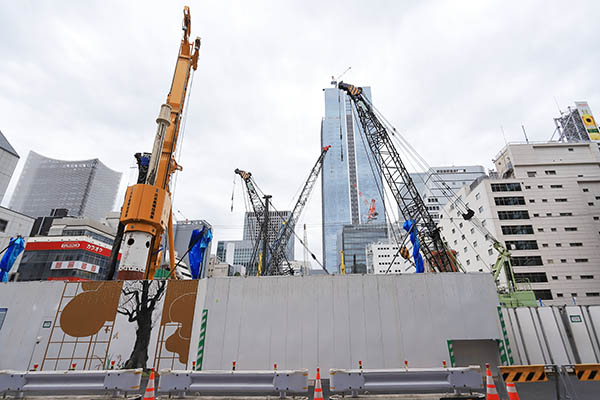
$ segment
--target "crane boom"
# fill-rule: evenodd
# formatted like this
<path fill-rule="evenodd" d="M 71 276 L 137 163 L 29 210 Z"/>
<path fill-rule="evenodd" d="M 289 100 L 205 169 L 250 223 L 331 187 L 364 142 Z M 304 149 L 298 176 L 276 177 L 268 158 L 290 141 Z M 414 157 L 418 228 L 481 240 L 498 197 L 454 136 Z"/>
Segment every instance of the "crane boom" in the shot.
<path fill-rule="evenodd" d="M 155 270 L 159 268 L 162 257 L 161 248 L 163 233 L 168 230 L 169 263 L 172 270 L 174 266 L 174 255 L 170 183 L 174 172 L 181 169 L 174 158 L 185 101 L 192 70 L 196 70 L 200 45 L 200 37 L 190 43 L 191 19 L 189 8 L 185 6 L 183 11 L 184 15 L 182 28 L 183 34 L 171 86 L 166 103 L 162 107 L 157 121 L 158 125 L 152 153 L 149 160 L 147 174 L 138 184 L 128 187 L 121 213 L 120 222 L 124 229 L 122 258 L 116 279 L 123 280 L 153 278 Z M 114 241 L 117 248 L 121 245 L 120 241 Z"/>
<path fill-rule="evenodd" d="M 285 253 L 288 243 L 294 231 L 295 226 L 306 204 L 319 175 L 322 169 L 324 157 L 331 146 L 322 147 L 322 152 L 312 169 L 288 220 L 284 222 L 281 232 L 279 236 L 274 243 L 272 253 L 268 264 L 267 275 L 281 275 L 287 273 L 282 268 L 282 264 L 286 256 Z"/>
<path fill-rule="evenodd" d="M 339 81 L 338 88 L 346 92 L 354 105 L 374 160 L 388 185 L 404 219 L 408 221 L 415 221 L 422 252 L 430 269 L 441 272 L 452 272 L 457 271 L 455 260 L 447 250 L 435 221 L 429 213 L 411 177 L 391 139 L 386 128 L 376 115 L 372 106 L 364 96 L 362 88 L 347 84 Z"/>

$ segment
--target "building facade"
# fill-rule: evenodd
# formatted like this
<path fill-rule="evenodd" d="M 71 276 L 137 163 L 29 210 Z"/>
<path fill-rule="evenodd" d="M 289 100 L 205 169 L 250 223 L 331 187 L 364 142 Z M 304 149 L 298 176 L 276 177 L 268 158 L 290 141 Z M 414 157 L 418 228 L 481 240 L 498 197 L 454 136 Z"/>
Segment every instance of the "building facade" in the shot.
<path fill-rule="evenodd" d="M 530 285 L 539 299 L 550 304 L 600 304 L 600 153 L 597 142 L 568 143 L 550 142 L 538 144 L 508 144 L 496 158 L 495 163 L 500 179 L 483 179 L 459 191 L 460 200 L 475 212 L 475 216 L 487 230 L 510 250 L 515 279 Z M 489 271 L 498 257 L 490 239 L 472 223 L 464 220 L 453 202 L 444 207 L 439 225 L 450 247 L 458 251 L 458 259 L 468 271 Z M 506 277 L 501 277 L 501 284 L 505 284 Z"/>
<path fill-rule="evenodd" d="M 273 249 L 275 242 L 282 232 L 285 223 L 291 216 L 291 211 L 269 211 L 268 231 L 267 232 L 269 248 Z M 243 240 L 254 242 L 259 235 L 261 230 L 256 216 L 254 212 L 245 212 L 243 235 Z M 292 234 L 287 244 L 285 253 L 288 260 L 293 260 L 295 252 L 295 236 Z M 254 274 L 255 270 L 250 273 Z M 241 247 L 244 249 L 247 247 Z"/>
<path fill-rule="evenodd" d="M 183 263 L 184 261 L 188 267 L 189 265 L 189 258 L 187 254 L 192 233 L 195 229 L 202 230 L 203 228 L 212 230 L 212 226 L 205 220 L 185 220 L 181 221 L 177 221 L 173 226 L 174 234 L 174 246 L 176 257 L 183 258 Z M 212 242 L 209 242 L 208 246 L 205 252 L 205 256 L 202 263 L 201 269 L 202 273 L 201 277 L 205 275 L 207 270 Z M 166 235 L 163 236 L 166 240 Z M 169 252 L 167 251 L 165 255 Z"/>
<path fill-rule="evenodd" d="M 372 222 L 385 223 L 384 203 L 379 191 L 383 190 L 381 175 L 374 172 L 376 168 L 363 131 L 351 101 L 344 92 L 336 88 L 328 88 L 324 90 L 325 102 L 325 115 L 321 123 L 321 147 L 332 146 L 324 160 L 322 174 L 322 214 L 323 236 L 323 261 L 326 269 L 331 273 L 339 273 L 339 258 L 338 237 L 342 232 L 344 225 Z M 370 87 L 363 87 L 363 93 L 370 101 L 371 97 Z M 368 212 L 371 205 L 375 206 L 375 214 Z"/>
<path fill-rule="evenodd" d="M 366 250 L 366 255 L 367 273 L 372 274 L 389 274 L 414 273 L 415 269 L 414 264 L 408 259 L 403 258 L 400 251 L 400 246 L 396 243 L 392 241 L 382 241 L 369 244 Z M 412 258 L 412 251 L 409 253 Z"/>
<path fill-rule="evenodd" d="M 0 130 L 0 201 L 2 201 L 17 164 L 20 157 L 16 151 L 8 141 L 2 132 Z"/>
<path fill-rule="evenodd" d="M 33 217 L 41 217 L 48 216 L 51 210 L 61 208 L 67 209 L 69 215 L 100 220 L 113 208 L 121 177 L 121 173 L 111 170 L 97 159 L 74 161 L 67 161 L 48 158 L 31 151 L 28 156 L 14 193 L 11 199 L 9 208 Z"/>
<path fill-rule="evenodd" d="M 367 255 L 366 251 L 369 245 L 373 243 L 388 239 L 388 228 L 386 224 L 377 224 L 372 223 L 368 224 L 355 224 L 343 226 L 342 231 L 339 236 L 339 242 L 338 246 L 344 253 L 344 259 L 346 274 L 355 273 L 367 273 Z M 341 254 L 340 256 L 340 265 L 341 263 Z"/>
<path fill-rule="evenodd" d="M 462 186 L 469 185 L 474 181 L 482 176 L 486 175 L 484 166 L 444 166 L 442 167 L 431 167 L 425 173 L 415 174 L 411 174 L 419 191 L 434 221 L 438 222 L 440 211 Z"/>
<path fill-rule="evenodd" d="M 17 272 L 17 281 L 46 280 L 105 280 L 110 279 L 108 267 L 112 247 L 116 231 L 108 225 L 94 220 L 81 218 L 61 218 L 54 220 L 47 236 L 36 236 L 28 239 Z"/>
<path fill-rule="evenodd" d="M 251 259 L 253 248 L 254 248 L 253 241 L 249 240 L 229 240 L 225 241 L 218 241 L 216 255 L 220 261 L 233 265 L 244 265 L 248 271 L 251 267 Z"/>

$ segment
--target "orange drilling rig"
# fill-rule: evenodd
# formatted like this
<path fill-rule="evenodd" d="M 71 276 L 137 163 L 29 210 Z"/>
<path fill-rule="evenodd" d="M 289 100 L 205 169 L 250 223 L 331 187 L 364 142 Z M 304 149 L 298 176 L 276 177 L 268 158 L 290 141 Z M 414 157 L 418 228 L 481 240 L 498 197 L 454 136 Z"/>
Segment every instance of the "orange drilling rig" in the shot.
<path fill-rule="evenodd" d="M 112 271 L 120 248 L 122 255 L 116 278 L 120 280 L 153 279 L 156 271 L 161 266 L 162 252 L 161 246 L 163 234 L 167 230 L 169 256 L 170 276 L 175 277 L 173 269 L 175 265 L 172 210 L 171 199 L 171 178 L 174 172 L 182 169 L 175 159 L 175 152 L 188 88 L 191 84 L 191 77 L 197 66 L 200 43 L 200 37 L 190 43 L 191 20 L 189 8 L 185 6 L 182 29 L 183 33 L 171 87 L 166 103 L 162 105 L 157 120 L 158 126 L 153 147 L 152 153 L 136 154 L 139 170 L 138 184 L 128 187 L 121 210 L 119 231 L 113 249 L 113 258 Z"/>

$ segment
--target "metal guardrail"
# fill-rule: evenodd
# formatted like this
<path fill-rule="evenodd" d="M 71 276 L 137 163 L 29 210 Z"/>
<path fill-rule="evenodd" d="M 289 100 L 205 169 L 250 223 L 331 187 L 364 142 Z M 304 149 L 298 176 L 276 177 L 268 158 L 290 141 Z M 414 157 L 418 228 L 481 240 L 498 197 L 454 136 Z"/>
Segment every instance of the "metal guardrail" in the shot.
<path fill-rule="evenodd" d="M 255 371 L 183 371 L 161 370 L 157 392 L 162 393 L 176 394 L 182 396 L 188 393 L 199 393 L 203 395 L 278 395 L 283 399 L 287 393 L 306 393 L 308 389 L 308 370 Z"/>
<path fill-rule="evenodd" d="M 350 370 L 330 369 L 330 391 L 336 393 L 350 393 L 354 396 L 363 392 L 389 394 L 460 393 L 483 388 L 483 382 L 479 365 L 470 367 L 444 368 L 380 369 L 354 369 Z"/>
<path fill-rule="evenodd" d="M 110 392 L 116 395 L 123 393 L 139 391 L 143 369 L 131 369 L 129 370 L 74 371 L 0 371 L 0 394 L 6 395 L 12 393 L 20 397 L 24 394 L 57 394 L 84 395 Z"/>

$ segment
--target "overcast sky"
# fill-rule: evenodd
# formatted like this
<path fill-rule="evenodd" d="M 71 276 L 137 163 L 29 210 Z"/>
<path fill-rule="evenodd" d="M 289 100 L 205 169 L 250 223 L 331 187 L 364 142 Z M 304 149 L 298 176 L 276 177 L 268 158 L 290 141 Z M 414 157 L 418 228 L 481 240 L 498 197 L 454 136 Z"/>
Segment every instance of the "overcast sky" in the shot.
<path fill-rule="evenodd" d="M 600 2 L 496 1 L 304 1 L 190 1 L 193 35 L 202 37 L 198 69 L 195 73 L 179 163 L 185 168 L 177 177 L 174 199 L 176 218 L 205 219 L 214 226 L 215 241 L 225 239 L 241 239 L 244 207 L 240 181 L 236 184 L 234 212 L 230 212 L 235 167 L 251 171 L 262 190 L 273 195 L 274 207 L 291 210 L 296 194 L 320 152 L 320 121 L 324 113 L 323 88 L 330 86 L 331 76 L 352 68 L 342 79 L 356 85 L 371 85 L 374 105 L 404 134 L 430 165 L 481 165 L 492 168 L 491 160 L 505 143 L 499 126 L 503 126 L 507 141 L 523 141 L 522 123 L 531 141 L 549 140 L 554 130 L 553 117 L 575 101 L 587 100 L 600 116 L 599 69 Z M 169 90 L 180 39 L 183 1 L 1 1 L 0 7 L 0 129 L 22 157 L 3 203 L 7 204 L 30 149 L 49 157 L 74 160 L 96 158 L 125 175 L 122 187 L 133 182 L 133 153 L 151 150 L 156 127 L 155 118 Z M 318 184 L 301 222 L 307 224 L 310 249 L 321 259 L 321 196 Z M 302 259 L 302 250 L 297 244 L 296 259 Z M 121 207 L 122 190 L 114 208 Z"/>

